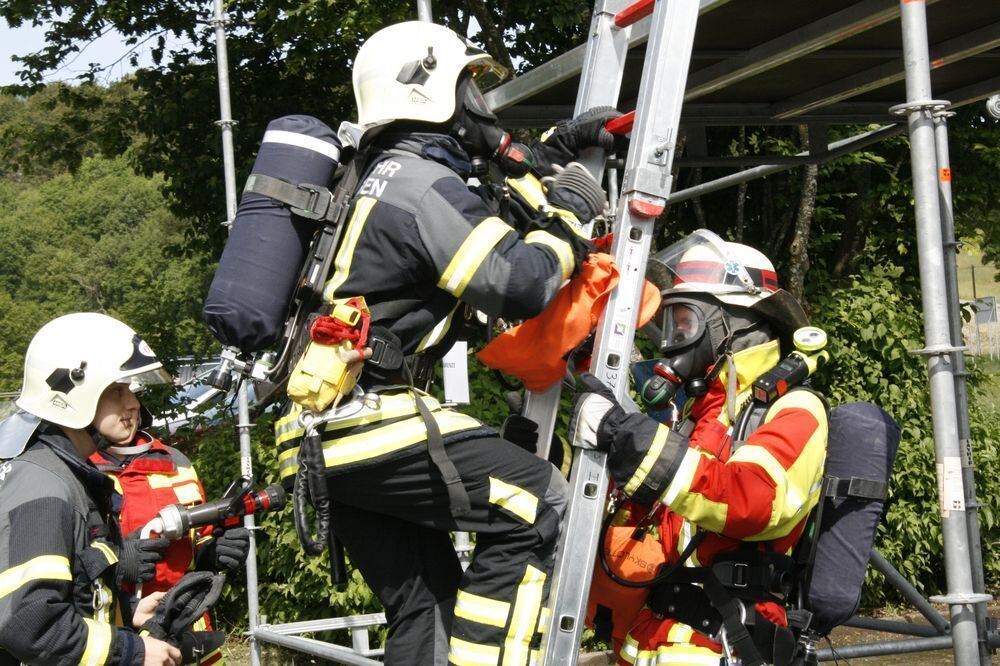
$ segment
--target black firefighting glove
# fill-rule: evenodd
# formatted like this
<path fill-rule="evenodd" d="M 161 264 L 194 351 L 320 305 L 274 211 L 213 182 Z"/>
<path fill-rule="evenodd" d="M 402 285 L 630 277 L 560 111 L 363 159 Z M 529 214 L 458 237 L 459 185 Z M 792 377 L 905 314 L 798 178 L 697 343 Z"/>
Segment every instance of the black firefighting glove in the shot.
<path fill-rule="evenodd" d="M 606 122 L 622 116 L 621 112 L 609 106 L 593 107 L 576 118 L 558 123 L 545 138 L 532 144 L 531 149 L 535 159 L 535 170 L 543 176 L 554 175 L 553 166 L 564 165 L 579 158 L 581 151 L 587 148 L 598 147 L 608 152 L 627 150 L 627 139 L 612 134 L 605 129 Z"/>
<path fill-rule="evenodd" d="M 511 414 L 506 418 L 501 427 L 500 434 L 502 438 L 531 453 L 537 453 L 538 431 L 538 425 L 532 420 L 519 414 Z"/>
<path fill-rule="evenodd" d="M 141 539 L 137 530 L 126 537 L 119 550 L 116 574 L 116 582 L 119 587 L 124 583 L 133 585 L 150 581 L 154 578 L 156 564 L 162 560 L 170 543 L 166 538 L 151 538 Z"/>
<path fill-rule="evenodd" d="M 626 413 L 608 387 L 590 373 L 585 373 L 579 377 L 583 388 L 576 400 L 569 430 L 574 446 L 608 451 L 608 473 L 630 500 L 644 506 L 652 506 L 665 493 L 688 449 L 688 438 L 673 429 L 663 433 L 659 430 L 666 427 L 640 413 Z"/>
<path fill-rule="evenodd" d="M 166 593 L 157 606 L 153 616 L 142 627 L 141 631 L 155 638 L 177 644 L 179 636 L 190 631 L 195 621 L 202 617 L 219 599 L 225 580 L 225 575 L 201 571 L 188 572 Z"/>
<path fill-rule="evenodd" d="M 571 211 L 583 225 L 606 212 L 607 198 L 601 186 L 584 166 L 577 162 L 570 162 L 566 167 L 558 170 L 554 177 L 544 179 L 544 183 L 548 186 L 547 197 L 549 204 L 555 207 Z"/>
<path fill-rule="evenodd" d="M 236 570 L 245 562 L 249 549 L 250 533 L 245 527 L 227 528 L 224 532 L 213 534 L 214 538 L 202 546 L 196 554 L 195 559 L 196 568 L 200 571 L 216 571 L 223 572 Z"/>

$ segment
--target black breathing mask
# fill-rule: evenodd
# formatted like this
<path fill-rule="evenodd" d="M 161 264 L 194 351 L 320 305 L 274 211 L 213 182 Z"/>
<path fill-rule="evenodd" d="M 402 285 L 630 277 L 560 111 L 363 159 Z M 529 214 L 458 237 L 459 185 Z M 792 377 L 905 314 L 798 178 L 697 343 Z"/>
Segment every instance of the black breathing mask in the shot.
<path fill-rule="evenodd" d="M 705 394 L 719 367 L 718 360 L 725 352 L 721 352 L 730 336 L 723 309 L 716 305 L 691 299 L 671 299 L 664 304 L 662 318 L 662 334 L 660 348 L 663 358 L 655 364 L 653 376 L 643 384 L 641 395 L 644 402 L 649 408 L 658 411 L 666 408 L 682 385 L 688 397 L 697 397 Z"/>
<path fill-rule="evenodd" d="M 459 83 L 456 99 L 460 100 L 454 124 L 453 133 L 469 154 L 473 165 L 473 176 L 482 177 L 487 173 L 487 160 L 495 162 L 506 177 L 521 178 L 533 168 L 534 158 L 529 148 L 523 144 L 513 141 L 511 135 L 497 125 L 498 119 L 489 108 L 481 92 L 469 76 Z"/>

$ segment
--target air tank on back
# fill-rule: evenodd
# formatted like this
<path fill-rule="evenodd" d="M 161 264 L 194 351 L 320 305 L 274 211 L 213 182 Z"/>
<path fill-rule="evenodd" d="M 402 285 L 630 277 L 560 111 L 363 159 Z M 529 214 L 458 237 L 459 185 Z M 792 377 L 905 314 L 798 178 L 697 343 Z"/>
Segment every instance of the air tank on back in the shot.
<path fill-rule="evenodd" d="M 319 223 L 293 213 L 289 205 L 253 192 L 245 191 L 203 308 L 203 319 L 216 338 L 224 344 L 250 353 L 266 349 L 275 343 L 281 335 L 292 295 L 311 241 Z M 251 173 L 251 178 L 258 175 L 269 176 L 296 185 L 328 187 L 339 162 L 342 147 L 335 131 L 317 118 L 292 114 L 269 122 Z"/>

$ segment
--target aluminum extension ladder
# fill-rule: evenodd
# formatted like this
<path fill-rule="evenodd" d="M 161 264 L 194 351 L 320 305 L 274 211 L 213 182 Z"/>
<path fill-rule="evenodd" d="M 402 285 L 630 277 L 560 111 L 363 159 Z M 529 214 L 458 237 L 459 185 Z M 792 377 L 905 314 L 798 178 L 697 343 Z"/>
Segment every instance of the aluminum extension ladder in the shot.
<path fill-rule="evenodd" d="M 574 115 L 596 106 L 617 106 L 631 25 L 652 14 L 636 110 L 608 126 L 620 134 L 632 133 L 616 214 L 612 250 L 621 277 L 597 326 L 591 365 L 593 373 L 613 390 L 621 401 L 628 392 L 629 363 L 636 327 L 636 320 L 655 219 L 664 211 L 672 183 L 671 170 L 700 0 L 597 0 Z M 608 483 L 605 452 L 581 449 L 574 451 L 568 512 L 564 520 L 545 616 L 549 624 L 543 636 L 541 659 L 544 665 L 577 663 L 586 607 Z M 560 387 L 558 383 L 551 390 L 526 396 L 524 415 L 539 423 L 540 449 L 548 449 L 559 407 Z M 598 149 L 581 156 L 581 161 L 599 181 L 602 176 L 605 155 Z"/>

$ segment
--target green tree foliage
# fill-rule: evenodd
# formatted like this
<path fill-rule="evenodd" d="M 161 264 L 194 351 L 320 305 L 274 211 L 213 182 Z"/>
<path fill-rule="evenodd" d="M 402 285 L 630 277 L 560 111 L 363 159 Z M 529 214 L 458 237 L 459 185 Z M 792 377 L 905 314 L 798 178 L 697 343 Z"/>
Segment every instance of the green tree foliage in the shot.
<path fill-rule="evenodd" d="M 114 118 L 110 126 L 133 131 L 145 139 L 135 147 L 134 158 L 144 175 L 163 174 L 174 212 L 193 222 L 187 231 L 192 247 L 210 242 L 220 250 L 225 234 L 217 223 L 225 207 L 218 130 L 218 91 L 211 3 L 191 1 L 138 3 L 127 0 L 105 0 L 25 2 L 10 0 L 0 3 L 0 15 L 11 24 L 51 22 L 44 49 L 21 57 L 26 88 L 39 83 L 43 75 L 76 55 L 83 45 L 111 28 L 123 34 L 127 45 L 151 45 L 155 68 L 137 71 L 131 83 L 142 94 L 141 99 L 106 99 L 100 113 Z M 233 0 L 226 4 L 229 20 L 228 41 L 238 179 L 240 183 L 248 173 L 267 122 L 284 114 L 311 114 L 334 126 L 354 117 L 351 84 L 351 62 L 364 38 L 385 25 L 415 17 L 415 3 L 401 0 L 308 0 L 300 3 L 283 0 Z M 529 68 L 581 41 L 589 21 L 590 4 L 582 0 L 561 0 L 551 5 L 522 0 L 496 2 L 449 0 L 433 4 L 439 20 L 465 34 L 474 16 L 483 30 L 472 36 L 491 48 L 502 61 Z M 101 71 L 96 64 L 83 78 L 100 81 Z M 113 151 L 116 143 L 108 139 L 101 147 Z"/>
<path fill-rule="evenodd" d="M 3 368 L 1 390 L 14 391 L 20 384 L 23 353 L 36 330 L 47 321 L 59 315 L 76 311 L 99 311 L 119 318 L 139 330 L 164 359 L 208 352 L 213 342 L 200 323 L 201 302 L 210 272 L 203 257 L 172 257 L 165 250 L 181 242 L 184 230 L 166 208 L 159 190 L 160 180 L 135 175 L 124 158 L 86 157 L 75 174 L 62 174 L 34 184 L 0 181 L 0 309 L 4 314 L 0 328 L 0 362 Z"/>

